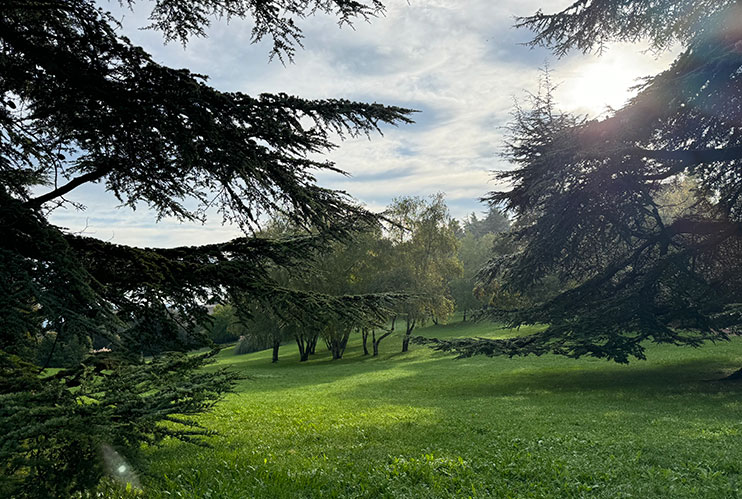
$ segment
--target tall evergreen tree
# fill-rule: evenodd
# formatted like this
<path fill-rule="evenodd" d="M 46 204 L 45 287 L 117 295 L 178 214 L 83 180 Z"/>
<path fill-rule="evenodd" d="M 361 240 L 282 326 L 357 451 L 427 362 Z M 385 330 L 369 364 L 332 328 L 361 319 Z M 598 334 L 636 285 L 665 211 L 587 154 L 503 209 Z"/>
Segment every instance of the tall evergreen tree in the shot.
<path fill-rule="evenodd" d="M 142 442 L 156 442 L 166 436 L 188 439 L 207 432 L 183 416 L 205 410 L 231 386 L 234 375 L 197 371 L 210 356 L 160 355 L 164 350 L 181 350 L 202 344 L 207 301 L 259 300 L 291 303 L 292 308 L 327 306 L 350 314 L 359 304 L 285 289 L 272 280 L 267 267 L 300 265 L 308 254 L 349 233 L 357 220 L 373 224 L 375 217 L 354 204 L 345 194 L 317 186 L 313 171 L 338 170 L 332 163 L 309 159 L 334 147 L 329 137 L 372 133 L 383 123 L 409 123 L 408 109 L 338 100 L 308 100 L 282 94 L 253 97 L 237 92 L 221 92 L 207 85 L 204 78 L 187 70 L 164 67 L 120 34 L 115 20 L 92 0 L 3 0 L 0 4 L 0 318 L 0 496 L 60 496 L 93 487 L 104 473 L 103 445 L 112 445 L 131 459 Z M 123 206 L 149 205 L 160 217 L 203 221 L 208 208 L 216 207 L 225 219 L 250 231 L 264 213 L 282 212 L 299 226 L 314 228 L 311 234 L 274 241 L 246 237 L 225 243 L 167 249 L 129 247 L 75 235 L 50 223 L 47 215 L 73 190 L 88 183 L 100 183 Z M 372 16 L 382 9 L 379 1 L 313 0 L 191 0 L 176 2 L 152 1 L 152 28 L 183 43 L 202 34 L 213 17 L 253 17 L 253 39 L 273 38 L 275 54 L 290 58 L 302 34 L 294 20 L 318 11 L 336 13 L 342 22 Z M 113 351 L 90 356 L 73 367 L 50 376 L 34 363 L 37 340 L 49 331 L 62 343 L 72 338 L 106 337 Z M 158 353 L 154 361 L 143 362 L 142 353 Z M 359 306 L 374 309 L 379 304 L 366 301 Z"/>
<path fill-rule="evenodd" d="M 586 121 L 556 111 L 548 90 L 538 98 L 532 110 L 517 110 L 507 154 L 517 168 L 499 176 L 514 186 L 508 193 L 491 193 L 490 200 L 501 203 L 518 218 L 517 238 L 523 249 L 506 260 L 492 261 L 484 278 L 497 281 L 512 293 L 527 292 L 549 275 L 556 275 L 568 289 L 531 306 L 492 311 L 512 324 L 549 323 L 544 333 L 503 341 L 470 340 L 439 343 L 437 347 L 465 354 L 510 355 L 551 352 L 577 357 L 587 355 L 625 362 L 632 356 L 643 358 L 646 341 L 696 346 L 707 340 L 725 339 L 742 327 L 742 132 L 742 88 L 739 69 L 742 65 L 742 5 L 739 1 L 657 0 L 581 0 L 555 15 L 539 13 L 519 20 L 517 25 L 535 30 L 533 45 L 546 45 L 561 55 L 572 49 L 601 51 L 607 42 L 646 40 L 657 50 L 678 42 L 684 49 L 669 69 L 643 82 L 637 97 L 606 119 Z M 668 188 L 692 178 L 684 211 L 668 210 Z"/>

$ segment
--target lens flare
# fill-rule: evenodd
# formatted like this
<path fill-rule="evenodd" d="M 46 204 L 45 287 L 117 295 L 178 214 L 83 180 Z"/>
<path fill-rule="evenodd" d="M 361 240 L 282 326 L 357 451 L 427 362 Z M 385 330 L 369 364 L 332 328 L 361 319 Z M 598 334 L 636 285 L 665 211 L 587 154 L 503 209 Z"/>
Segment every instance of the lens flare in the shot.
<path fill-rule="evenodd" d="M 141 490 L 138 478 L 132 466 L 115 450 L 111 446 L 104 444 L 101 448 L 101 452 L 107 474 L 117 482 L 129 489 Z"/>

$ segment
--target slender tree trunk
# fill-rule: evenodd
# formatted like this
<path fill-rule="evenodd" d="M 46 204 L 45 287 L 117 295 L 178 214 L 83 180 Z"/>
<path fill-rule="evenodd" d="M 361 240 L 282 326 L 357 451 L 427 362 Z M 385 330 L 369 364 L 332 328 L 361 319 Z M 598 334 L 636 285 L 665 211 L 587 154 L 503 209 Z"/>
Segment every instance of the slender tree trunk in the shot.
<path fill-rule="evenodd" d="M 341 339 L 340 344 L 341 349 L 340 353 L 341 357 L 347 346 L 352 329 L 348 328 L 344 333 Z"/>
<path fill-rule="evenodd" d="M 465 309 L 463 312 L 463 322 L 466 322 L 467 318 L 467 311 L 469 310 Z"/>
<path fill-rule="evenodd" d="M 309 345 L 305 343 L 305 338 L 298 336 L 295 337 L 299 349 L 300 357 L 300 362 L 307 361 L 310 352 Z"/>
<path fill-rule="evenodd" d="M 414 329 L 416 321 L 414 319 L 410 320 L 408 316 L 406 327 L 406 332 L 403 341 L 402 348 L 402 352 L 407 352 L 409 348 L 409 343 L 411 338 L 411 334 Z"/>
<path fill-rule="evenodd" d="M 309 339 L 308 344 L 308 354 L 314 355 L 316 352 L 316 347 L 319 337 L 317 333 L 316 335 L 315 335 Z"/>
<path fill-rule="evenodd" d="M 280 340 L 273 339 L 273 349 L 272 362 L 274 363 L 278 362 L 279 358 L 279 354 Z"/>
<path fill-rule="evenodd" d="M 379 345 L 382 340 L 389 336 L 394 332 L 397 316 L 395 315 L 392 319 L 391 326 L 389 330 L 385 330 L 384 334 L 381 335 L 377 338 L 375 334 L 375 330 L 372 331 L 372 338 L 373 356 L 379 356 Z"/>
<path fill-rule="evenodd" d="M 373 334 L 372 341 L 373 352 L 373 356 L 378 356 L 379 354 L 379 345 L 381 341 L 390 335 L 391 335 L 392 331 L 393 330 L 388 330 L 377 338 L 375 334 L 375 330 L 372 334 Z"/>
<path fill-rule="evenodd" d="M 341 359 L 343 355 L 347 345 L 352 329 L 349 328 L 341 334 L 343 335 L 339 337 L 336 336 L 326 340 L 329 348 L 332 354 L 332 359 L 335 360 Z"/>
<path fill-rule="evenodd" d="M 369 351 L 367 347 L 367 341 L 369 336 L 369 332 L 367 328 L 362 328 L 361 331 L 363 348 L 364 352 L 364 356 L 365 356 L 369 355 Z"/>

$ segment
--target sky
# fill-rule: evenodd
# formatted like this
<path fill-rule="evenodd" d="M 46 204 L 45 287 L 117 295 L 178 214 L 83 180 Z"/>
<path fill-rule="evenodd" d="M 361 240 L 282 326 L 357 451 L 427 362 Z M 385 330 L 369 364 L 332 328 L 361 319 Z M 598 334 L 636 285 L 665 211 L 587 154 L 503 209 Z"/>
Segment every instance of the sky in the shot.
<path fill-rule="evenodd" d="M 179 42 L 164 43 L 160 32 L 140 29 L 148 24 L 150 2 L 141 1 L 131 10 L 120 7 L 117 1 L 99 0 L 122 24 L 121 33 L 150 52 L 159 63 L 208 75 L 210 84 L 219 90 L 244 92 L 252 95 L 282 92 L 306 98 L 339 98 L 416 108 L 415 124 L 383 127 L 383 135 L 347 140 L 326 156 L 351 176 L 326 173 L 317 176 L 320 185 L 345 191 L 372 210 L 381 211 L 396 197 L 411 195 L 425 196 L 444 191 L 452 217 L 461 218 L 472 212 L 482 214 L 487 207 L 478 200 L 490 191 L 508 188 L 492 179 L 492 172 L 511 167 L 501 155 L 506 126 L 516 101 L 526 103 L 527 93 L 537 91 L 540 69 L 548 64 L 553 81 L 559 85 L 555 96 L 560 109 L 593 117 L 604 115 L 609 107 L 620 107 L 632 94 L 631 88 L 642 77 L 653 75 L 667 67 L 676 54 L 672 51 L 658 55 L 647 53 L 641 44 L 620 44 L 609 47 L 600 57 L 575 53 L 558 60 L 546 49 L 530 49 L 522 44 L 529 40 L 529 31 L 512 28 L 515 16 L 529 15 L 540 9 L 551 13 L 572 3 L 564 0 L 387 0 L 385 16 L 341 28 L 333 16 L 319 15 L 299 21 L 305 37 L 293 63 L 283 64 L 277 59 L 269 62 L 270 40 L 251 45 L 251 20 L 214 20 L 206 38 L 192 39 L 185 48 Z M 88 206 L 83 212 L 70 207 L 53 211 L 51 222 L 78 233 L 122 244 L 166 247 L 220 242 L 242 235 L 237 227 L 222 226 L 220 216 L 213 216 L 204 225 L 165 219 L 156 224 L 154 214 L 144 206 L 137 210 L 117 206 L 117 200 L 97 184 L 77 188 L 68 198 Z"/>

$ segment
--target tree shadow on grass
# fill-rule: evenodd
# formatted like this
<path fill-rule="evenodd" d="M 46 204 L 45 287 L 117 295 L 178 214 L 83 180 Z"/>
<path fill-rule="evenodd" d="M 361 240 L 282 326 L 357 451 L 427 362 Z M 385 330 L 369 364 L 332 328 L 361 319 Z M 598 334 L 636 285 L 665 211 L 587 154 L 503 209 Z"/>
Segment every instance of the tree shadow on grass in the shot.
<path fill-rule="evenodd" d="M 369 378 L 345 389 L 340 384 L 334 393 L 347 398 L 367 399 L 377 394 L 391 393 L 413 405 L 438 407 L 447 405 L 456 400 L 464 401 L 477 398 L 500 397 L 579 396 L 583 394 L 593 398 L 642 400 L 675 399 L 715 396 L 723 398 L 737 399 L 742 392 L 742 382 L 722 381 L 724 376 L 736 368 L 727 357 L 709 357 L 656 363 L 638 362 L 628 366 L 593 362 L 580 364 L 576 361 L 554 362 L 546 358 L 543 366 L 539 366 L 539 359 L 528 361 L 503 359 L 496 368 L 486 373 L 481 370 L 482 363 L 456 366 L 457 360 L 449 365 L 450 373 L 438 370 L 428 362 L 412 362 L 399 368 L 404 371 L 404 375 L 386 379 Z M 427 377 L 435 382 L 426 383 Z"/>

